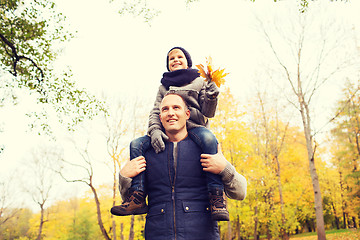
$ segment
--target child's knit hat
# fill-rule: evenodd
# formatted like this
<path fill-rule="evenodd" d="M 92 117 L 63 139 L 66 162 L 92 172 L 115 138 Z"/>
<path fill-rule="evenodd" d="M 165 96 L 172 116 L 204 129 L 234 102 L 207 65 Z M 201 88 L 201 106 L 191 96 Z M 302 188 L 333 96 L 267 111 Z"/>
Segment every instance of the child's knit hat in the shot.
<path fill-rule="evenodd" d="M 190 69 L 192 66 L 192 62 L 190 54 L 183 48 L 181 47 L 172 47 L 174 48 L 170 49 L 167 55 L 166 59 L 167 63 L 167 67 L 168 71 L 170 71 L 169 66 L 169 57 L 168 57 L 170 52 L 175 49 L 177 49 L 181 50 L 184 54 L 187 60 L 188 66 Z"/>

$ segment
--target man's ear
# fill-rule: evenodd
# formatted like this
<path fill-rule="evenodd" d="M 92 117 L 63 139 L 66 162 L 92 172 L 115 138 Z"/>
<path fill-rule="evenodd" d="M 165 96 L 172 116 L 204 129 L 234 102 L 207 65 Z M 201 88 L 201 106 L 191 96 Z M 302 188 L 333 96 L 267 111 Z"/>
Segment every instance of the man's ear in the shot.
<path fill-rule="evenodd" d="M 186 113 L 187 119 L 186 117 L 187 121 L 190 117 L 190 110 L 188 109 L 187 108 Z"/>

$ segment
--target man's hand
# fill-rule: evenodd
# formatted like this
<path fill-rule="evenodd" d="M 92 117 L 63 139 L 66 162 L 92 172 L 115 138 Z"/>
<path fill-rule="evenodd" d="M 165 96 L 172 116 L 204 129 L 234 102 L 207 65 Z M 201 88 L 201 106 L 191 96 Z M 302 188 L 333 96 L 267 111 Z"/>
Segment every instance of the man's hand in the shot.
<path fill-rule="evenodd" d="M 211 154 L 201 154 L 201 159 L 200 161 L 204 171 L 209 172 L 214 174 L 218 174 L 225 169 L 226 165 L 227 165 L 227 161 L 221 151 L 221 148 L 219 143 L 218 145 L 218 153 L 213 155 Z"/>
<path fill-rule="evenodd" d="M 120 174 L 125 177 L 131 178 L 136 176 L 140 173 L 144 171 L 146 168 L 146 161 L 144 157 L 142 156 L 135 158 L 130 161 L 127 161 L 126 163 L 120 171 Z"/>

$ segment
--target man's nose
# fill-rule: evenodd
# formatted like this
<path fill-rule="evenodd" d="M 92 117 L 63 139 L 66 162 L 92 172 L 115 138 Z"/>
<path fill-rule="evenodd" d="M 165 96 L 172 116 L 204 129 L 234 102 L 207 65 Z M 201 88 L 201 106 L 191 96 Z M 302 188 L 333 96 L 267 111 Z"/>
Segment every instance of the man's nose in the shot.
<path fill-rule="evenodd" d="M 170 116 L 174 115 L 174 110 L 171 108 L 169 108 L 168 113 L 168 115 L 172 115 Z"/>

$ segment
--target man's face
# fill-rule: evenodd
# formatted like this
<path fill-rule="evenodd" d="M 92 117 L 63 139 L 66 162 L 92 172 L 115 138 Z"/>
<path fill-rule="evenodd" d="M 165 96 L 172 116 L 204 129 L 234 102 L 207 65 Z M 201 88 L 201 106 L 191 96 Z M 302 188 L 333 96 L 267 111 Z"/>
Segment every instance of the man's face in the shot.
<path fill-rule="evenodd" d="M 181 69 L 187 69 L 188 67 L 188 63 L 186 58 L 183 52 L 179 49 L 175 49 L 171 51 L 168 56 L 169 60 L 169 67 L 170 71 L 173 71 Z"/>
<path fill-rule="evenodd" d="M 186 120 L 189 119 L 190 115 L 190 111 L 187 109 L 183 100 L 180 96 L 176 95 L 168 95 L 163 98 L 163 99 L 160 105 L 160 118 L 161 122 L 167 133 L 174 134 L 178 133 L 182 131 L 186 131 Z"/>

